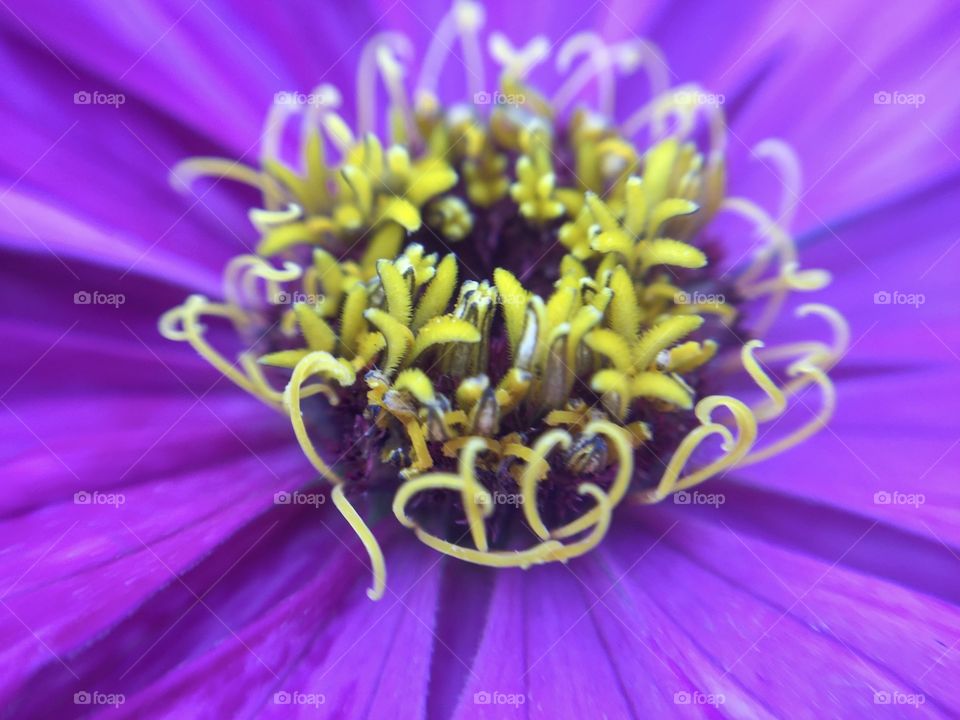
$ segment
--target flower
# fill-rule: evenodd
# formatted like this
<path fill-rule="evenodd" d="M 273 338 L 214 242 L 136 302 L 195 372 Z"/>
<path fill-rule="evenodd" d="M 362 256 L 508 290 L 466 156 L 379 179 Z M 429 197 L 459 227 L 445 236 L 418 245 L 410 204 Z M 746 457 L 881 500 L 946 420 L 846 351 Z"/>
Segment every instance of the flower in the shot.
<path fill-rule="evenodd" d="M 359 134 L 339 114 L 340 89 L 322 84 L 302 98 L 309 108 L 300 114 L 299 171 L 284 160 L 280 141 L 268 138 L 258 168 L 208 156 L 182 161 L 173 174 L 185 188 L 201 175 L 239 180 L 261 192 L 263 207 L 249 211 L 260 236 L 256 251 L 231 259 L 224 272 L 224 303 L 194 295 L 160 319 L 162 335 L 187 343 L 238 386 L 289 416 L 302 450 L 331 490 L 334 503 L 364 542 L 375 574 L 370 598 L 382 599 L 386 580 L 382 549 L 353 502 L 392 506 L 395 517 L 429 547 L 465 561 L 496 567 L 521 567 L 576 558 L 599 545 L 621 501 L 657 502 L 728 470 L 775 455 L 819 430 L 833 412 L 834 389 L 827 373 L 846 350 L 847 323 L 828 305 L 804 304 L 798 314 L 819 314 L 833 325 L 834 343 L 794 343 L 772 348 L 763 357 L 789 361 L 782 388 L 758 354 L 762 340 L 744 338 L 741 326 L 753 306 L 765 306 L 750 335 L 765 334 L 790 292 L 819 290 L 830 281 L 824 271 L 800 270 L 793 240 L 768 213 L 748 199 L 726 196 L 723 113 L 717 102 L 701 106 L 696 85 L 680 90 L 653 89 L 652 98 L 623 123 L 583 107 L 567 118 L 526 79 L 547 54 L 492 44 L 501 68 L 498 90 L 473 94 L 478 112 L 441 99 L 427 81 L 411 99 L 402 81 L 402 36 L 378 33 L 365 45 L 357 81 Z M 748 268 L 720 270 L 696 244 L 724 211 L 754 223 L 765 240 Z M 596 35 L 580 34 L 558 51 L 561 70 L 573 54 L 585 54 L 591 77 L 663 62 L 642 39 L 608 46 Z M 754 451 L 759 424 L 780 420 L 790 398 L 816 383 L 823 393 L 823 410 L 811 421 Z M 205 338 L 203 319 L 227 318 L 252 349 L 236 368 Z M 700 390 L 732 370 L 745 373 L 769 397 L 753 406 L 734 396 Z M 482 6 L 458 2 L 443 21 L 467 43 L 477 43 L 483 17 Z M 386 143 L 374 122 L 373 57 L 390 97 Z M 284 94 L 264 133 L 279 138 L 300 96 Z M 438 35 L 426 52 L 425 77 L 439 79 L 447 43 Z M 723 438 L 721 457 L 688 471 L 693 454 L 714 435 Z M 768 140 L 767 152 L 787 169 L 797 162 L 784 144 Z M 282 391 L 271 384 L 260 365 L 286 369 Z M 700 114 L 709 133 L 709 146 L 701 151 L 695 140 Z M 331 426 L 341 430 L 319 448 L 311 436 Z M 465 66 L 468 80 L 482 77 L 483 67 L 472 57 Z M 733 368 L 711 370 L 723 360 L 722 345 Z M 575 75 L 555 92 L 563 99 Z"/>
<path fill-rule="evenodd" d="M 926 27 L 955 27 L 957 18 L 935 6 L 871 22 L 819 4 L 750 9 L 719 25 L 705 8 L 661 26 L 618 6 L 592 8 L 583 19 L 548 13 L 532 40 L 509 11 L 462 1 L 443 11 L 394 6 L 359 23 L 318 73 L 300 44 L 275 40 L 274 15 L 204 3 L 183 9 L 148 38 L 116 11 L 45 21 L 28 6 L 14 8 L 11 136 L 4 145 L 13 171 L 3 197 L 5 251 L 18 265 L 5 285 L 15 381 L 2 400 L 12 438 L 5 606 L 10 641 L 6 703 L 15 715 L 76 715 L 92 704 L 135 714 L 398 716 L 631 716 L 683 712 L 794 716 L 813 706 L 844 717 L 921 705 L 947 716 L 960 704 L 949 683 L 960 636 L 948 480 L 955 465 L 956 422 L 915 407 L 954 388 L 953 324 L 945 289 L 955 231 L 952 99 L 941 96 L 954 47 Z M 156 182 L 167 173 L 208 212 L 198 219 Z M 889 26 L 937 52 L 889 49 Z M 793 37 L 823 43 L 806 58 L 779 55 Z M 250 129 L 260 94 L 273 102 L 262 134 Z M 339 11 L 324 7 L 314 25 L 335 38 Z M 190 82 L 186 59 L 209 69 L 210 88 Z M 839 94 L 869 95 L 862 108 L 837 112 Z M 296 8 L 293 27 L 309 29 L 315 9 Z M 844 84 L 818 78 L 838 65 L 848 71 Z M 87 182 L 63 182 L 71 160 Z M 28 94 L 24 70 L 44 79 Z M 645 28 L 664 50 L 633 34 Z"/>

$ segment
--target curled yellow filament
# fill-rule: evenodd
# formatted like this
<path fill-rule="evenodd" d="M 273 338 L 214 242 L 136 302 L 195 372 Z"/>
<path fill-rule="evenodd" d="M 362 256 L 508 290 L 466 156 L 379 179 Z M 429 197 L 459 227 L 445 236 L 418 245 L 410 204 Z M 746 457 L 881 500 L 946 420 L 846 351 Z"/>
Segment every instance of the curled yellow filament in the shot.
<path fill-rule="evenodd" d="M 742 467 L 756 463 L 778 454 L 802 442 L 824 427 L 832 416 L 836 406 L 836 393 L 833 383 L 823 370 L 815 366 L 800 362 L 791 367 L 789 372 L 817 385 L 820 389 L 822 394 L 821 408 L 812 419 L 786 436 L 756 452 L 750 454 L 738 464 Z"/>
<path fill-rule="evenodd" d="M 282 269 L 276 268 L 259 256 L 247 254 L 234 257 L 228 263 L 224 273 L 224 293 L 228 303 L 240 307 L 255 306 L 262 303 L 264 299 L 271 305 L 281 302 L 281 283 L 289 282 L 299 279 L 302 275 L 302 269 L 295 263 L 287 261 Z M 264 294 L 257 294 L 257 281 L 264 281 Z"/>
<path fill-rule="evenodd" d="M 342 484 L 336 484 L 332 490 L 332 498 L 335 505 L 345 519 L 350 525 L 365 546 L 371 561 L 374 580 L 373 585 L 367 592 L 368 597 L 375 601 L 382 598 L 385 590 L 386 582 L 386 568 L 383 554 L 378 542 L 373 534 L 352 505 L 345 497 Z"/>
<path fill-rule="evenodd" d="M 607 499 L 609 507 L 605 509 L 600 505 L 592 509 L 576 520 L 551 532 L 553 538 L 564 538 L 575 535 L 596 523 L 600 523 L 604 514 L 608 515 L 620 502 L 628 490 L 633 472 L 633 449 L 626 430 L 610 421 L 598 420 L 590 423 L 584 428 L 584 435 L 599 434 L 606 436 L 616 449 L 618 457 L 618 469 Z"/>
<path fill-rule="evenodd" d="M 203 295 L 191 295 L 184 304 L 165 312 L 159 320 L 159 331 L 166 339 L 189 343 L 195 351 L 235 384 L 272 407 L 279 408 L 279 404 L 273 395 L 258 380 L 252 379 L 238 369 L 204 339 L 205 328 L 198 320 L 204 315 L 226 318 L 239 325 L 245 324 L 248 319 L 245 313 L 234 305 L 209 302 Z"/>
<path fill-rule="evenodd" d="M 533 446 L 531 455 L 521 477 L 520 486 L 523 499 L 523 511 L 527 521 L 533 531 L 543 540 L 549 539 L 550 534 L 540 516 L 537 506 L 536 484 L 545 477 L 549 471 L 549 466 L 545 459 L 555 447 L 559 446 L 565 449 L 570 448 L 571 436 L 565 431 L 556 429 L 544 433 Z"/>
<path fill-rule="evenodd" d="M 334 380 L 344 386 L 352 385 L 356 379 L 355 374 L 351 366 L 338 360 L 327 352 L 317 351 L 307 355 L 298 362 L 283 397 L 285 406 L 290 417 L 294 432 L 302 450 L 315 468 L 334 485 L 343 481 L 327 464 L 320 456 L 308 434 L 302 416 L 301 402 L 302 396 L 301 388 L 308 377 L 315 374 L 319 374 Z"/>
<path fill-rule="evenodd" d="M 483 519 L 493 512 L 493 497 L 476 479 L 475 468 L 477 452 L 488 449 L 482 438 L 472 438 L 465 446 L 461 454 L 458 474 L 446 473 L 431 473 L 409 479 L 402 485 L 394 497 L 393 510 L 400 524 L 414 529 L 419 540 L 433 549 L 472 563 L 496 567 L 525 567 L 551 561 L 564 561 L 586 553 L 597 545 L 608 530 L 613 507 L 625 494 L 632 468 L 631 448 L 624 432 L 609 423 L 598 421 L 588 426 L 590 432 L 602 433 L 611 438 L 621 454 L 621 464 L 610 496 L 595 484 L 585 483 L 578 488 L 580 493 L 595 498 L 597 504 L 575 523 L 562 528 L 564 538 L 588 530 L 592 531 L 580 540 L 566 545 L 551 537 L 536 511 L 536 499 L 524 503 L 525 512 L 533 506 L 533 514 L 527 516 L 532 528 L 536 527 L 542 541 L 527 549 L 512 551 L 489 551 Z M 404 511 L 412 497 L 421 492 L 439 489 L 460 491 L 475 548 L 469 548 L 437 537 L 419 527 Z M 546 456 L 558 445 L 569 447 L 570 436 L 563 430 L 552 430 L 542 435 L 529 455 L 524 477 L 521 482 L 525 495 L 534 494 L 536 484 L 547 469 Z"/>

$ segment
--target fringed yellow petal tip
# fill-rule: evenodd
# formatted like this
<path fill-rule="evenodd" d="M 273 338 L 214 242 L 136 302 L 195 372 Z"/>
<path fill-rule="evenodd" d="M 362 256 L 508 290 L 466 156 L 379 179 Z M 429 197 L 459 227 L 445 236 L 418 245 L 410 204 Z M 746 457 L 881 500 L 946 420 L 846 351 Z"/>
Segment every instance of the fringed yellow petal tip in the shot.
<path fill-rule="evenodd" d="M 467 562 L 502 568 L 570 561 L 602 543 L 621 502 L 651 504 L 796 446 L 829 422 L 837 397 L 829 374 L 849 346 L 849 328 L 837 310 L 811 301 L 796 309 L 797 324 L 826 324 L 827 338 L 768 345 L 764 340 L 793 293 L 815 293 L 832 281 L 829 271 L 803 267 L 787 225 L 800 190 L 799 163 L 785 143 L 765 140 L 754 151 L 773 165 L 788 190 L 772 210 L 726 192 L 726 124 L 721 105 L 690 101 L 706 92 L 693 83 L 669 89 L 660 52 L 641 40 L 606 45 L 599 37 L 579 35 L 561 43 L 555 63 L 564 77 L 552 98 L 535 91 L 526 77 L 552 53 L 546 37 L 516 48 L 500 34 L 483 43 L 483 5 L 463 0 L 441 19 L 419 73 L 412 73 L 413 46 L 400 33 L 375 34 L 361 54 L 357 85 L 349 94 L 321 84 L 304 104 L 280 102 L 269 111 L 259 167 L 208 157 L 186 159 L 171 172 L 171 183 L 188 190 L 202 177 L 237 181 L 259 191 L 261 200 L 248 214 L 256 252 L 236 256 L 225 267 L 222 301 L 194 295 L 159 318 L 158 331 L 170 341 L 185 342 L 231 381 L 287 417 L 306 461 L 332 486 L 332 502 L 367 550 L 374 580 L 367 596 L 378 601 L 386 591 L 385 559 L 367 520 L 389 504 L 395 520 L 427 547 Z M 705 238 L 717 239 L 713 220 L 724 213 L 760 240 L 757 252 L 736 272 L 718 269 Z M 445 105 L 438 90 L 451 46 L 462 48 L 470 105 Z M 617 111 L 617 75 L 644 72 L 652 92 L 631 114 Z M 808 389 L 819 390 L 819 408 L 794 427 L 784 417 Z M 232 327 L 242 348 L 233 358 L 215 347 L 221 335 L 207 327 Z M 596 80 L 600 107 L 569 112 L 583 86 Z M 501 68 L 497 86 L 487 88 L 483 47 Z M 357 97 L 356 128 L 338 110 L 347 95 Z M 285 153 L 294 121 L 303 141 L 295 158 Z M 749 386 L 743 397 L 703 389 Z M 573 68 L 587 48 L 590 61 Z"/>

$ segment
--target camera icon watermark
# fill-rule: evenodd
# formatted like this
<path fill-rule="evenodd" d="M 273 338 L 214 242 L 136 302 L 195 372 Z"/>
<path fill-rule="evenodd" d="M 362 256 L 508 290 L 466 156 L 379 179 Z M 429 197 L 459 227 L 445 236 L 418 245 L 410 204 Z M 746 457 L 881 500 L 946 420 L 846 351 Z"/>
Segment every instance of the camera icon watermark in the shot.
<path fill-rule="evenodd" d="M 896 91 L 878 91 L 874 93 L 873 99 L 874 105 L 904 105 L 918 108 L 926 102 L 926 96 L 921 93 L 907 93 Z"/>
<path fill-rule="evenodd" d="M 910 506 L 917 508 L 921 505 L 925 504 L 926 500 L 925 494 L 921 493 L 907 493 L 896 491 L 877 491 L 872 498 L 875 505 Z"/>
<path fill-rule="evenodd" d="M 95 506 L 108 505 L 117 508 L 126 503 L 126 496 L 122 493 L 105 493 L 97 491 L 79 491 L 74 494 L 73 499 L 74 505 L 90 505 Z"/>
<path fill-rule="evenodd" d="M 122 293 L 105 293 L 97 291 L 90 291 L 82 290 L 74 293 L 73 299 L 74 305 L 109 305 L 118 308 L 126 302 L 126 296 Z"/>
<path fill-rule="evenodd" d="M 84 90 L 75 92 L 73 96 L 73 101 L 75 105 L 103 105 L 112 106 L 117 109 L 126 102 L 126 96 L 122 93 L 106 93 L 98 91 L 88 91 Z"/>
<path fill-rule="evenodd" d="M 275 505 L 311 506 L 318 508 L 326 503 L 326 496 L 320 493 L 305 493 L 297 491 L 290 492 L 286 491 L 279 491 L 274 494 L 273 501 Z"/>
<path fill-rule="evenodd" d="M 922 293 L 908 293 L 895 290 L 891 291 L 880 290 L 874 293 L 873 299 L 874 305 L 881 305 L 912 306 L 917 309 L 926 302 L 926 296 Z"/>

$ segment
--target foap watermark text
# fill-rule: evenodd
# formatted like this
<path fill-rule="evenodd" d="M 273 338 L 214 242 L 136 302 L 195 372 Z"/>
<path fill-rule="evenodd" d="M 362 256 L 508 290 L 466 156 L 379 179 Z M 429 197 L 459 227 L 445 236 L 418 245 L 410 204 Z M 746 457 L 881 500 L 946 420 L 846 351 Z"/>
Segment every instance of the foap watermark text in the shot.
<path fill-rule="evenodd" d="M 108 305 L 117 308 L 125 303 L 127 297 L 122 293 L 105 293 L 97 291 L 90 291 L 82 290 L 75 293 L 73 299 L 74 304 L 79 305 Z"/>
<path fill-rule="evenodd" d="M 725 695 L 721 693 L 705 693 L 697 691 L 678 691 L 674 693 L 674 703 L 677 705 L 700 705 L 717 706 L 725 704 Z"/>
<path fill-rule="evenodd" d="M 708 106 L 712 106 L 716 107 L 725 104 L 725 95 L 717 93 L 709 93 L 697 91 L 681 91 L 674 92 L 673 98 L 676 103 L 683 105 Z"/>
<path fill-rule="evenodd" d="M 896 691 L 874 691 L 874 704 L 881 705 L 888 705 L 911 706 L 917 708 L 926 703 L 926 696 L 922 693 L 907 693 Z"/>
<path fill-rule="evenodd" d="M 79 491 L 74 494 L 74 504 L 79 505 L 108 505 L 117 508 L 126 503 L 126 496 L 122 493 L 107 493 L 96 491 Z"/>
<path fill-rule="evenodd" d="M 718 305 L 726 303 L 725 295 L 720 293 L 706 293 L 698 291 L 692 292 L 677 292 L 674 297 L 674 303 L 678 305 Z"/>
<path fill-rule="evenodd" d="M 73 101 L 75 105 L 104 105 L 118 108 L 126 102 L 126 96 L 122 93 L 108 93 L 97 91 L 82 91 L 74 92 Z"/>
<path fill-rule="evenodd" d="M 921 293 L 909 293 L 896 290 L 892 291 L 881 290 L 874 293 L 873 300 L 875 305 L 901 305 L 912 306 L 917 309 L 926 302 L 925 294 Z"/>
<path fill-rule="evenodd" d="M 118 708 L 125 703 L 125 695 L 120 693 L 107 693 L 96 691 L 77 691 L 72 698 L 75 705 L 85 705 L 108 706 Z"/>
<path fill-rule="evenodd" d="M 699 491 L 679 491 L 673 495 L 673 500 L 675 504 L 682 505 L 706 505 L 718 508 L 725 503 L 725 495 L 720 493 L 706 493 Z"/>
<path fill-rule="evenodd" d="M 273 304 L 278 305 L 286 305 L 301 304 L 316 305 L 322 303 L 326 297 L 322 294 L 305 293 L 297 291 L 292 292 L 284 291 L 276 293 L 273 297 Z"/>
<path fill-rule="evenodd" d="M 926 503 L 926 496 L 922 493 L 908 493 L 896 491 L 878 491 L 873 495 L 874 504 L 879 505 L 909 506 L 918 507 Z"/>
<path fill-rule="evenodd" d="M 289 705 L 318 707 L 326 703 L 326 698 L 323 693 L 292 691 L 279 691 L 274 693 L 273 700 L 274 704 L 279 705 Z"/>
<path fill-rule="evenodd" d="M 297 491 L 290 492 L 286 491 L 279 491 L 274 494 L 274 504 L 279 505 L 289 505 L 302 506 L 307 505 L 317 507 L 325 504 L 326 500 L 326 496 L 321 493 L 305 493 Z"/>
<path fill-rule="evenodd" d="M 921 93 L 908 93 L 897 91 L 878 91 L 874 93 L 874 105 L 904 105 L 918 108 L 926 102 L 926 96 Z"/>
<path fill-rule="evenodd" d="M 490 92 L 483 91 L 474 93 L 474 104 L 479 105 L 510 105 L 514 106 L 523 105 L 526 100 L 525 95 L 518 93 L 503 93 L 499 91 Z"/>
<path fill-rule="evenodd" d="M 527 699 L 525 694 L 519 693 L 508 693 L 496 691 L 479 691 L 474 693 L 473 699 L 475 705 L 487 705 L 508 706 L 516 708 L 525 704 Z"/>
<path fill-rule="evenodd" d="M 488 495 L 483 493 L 477 493 L 476 498 L 476 502 L 481 505 L 485 505 L 489 499 L 494 506 L 499 505 L 507 505 L 517 507 L 523 504 L 525 499 L 522 493 L 507 493 L 496 491 Z"/>

